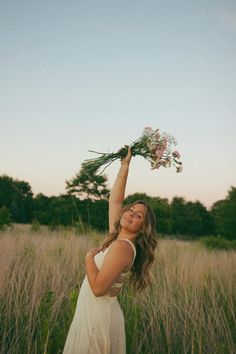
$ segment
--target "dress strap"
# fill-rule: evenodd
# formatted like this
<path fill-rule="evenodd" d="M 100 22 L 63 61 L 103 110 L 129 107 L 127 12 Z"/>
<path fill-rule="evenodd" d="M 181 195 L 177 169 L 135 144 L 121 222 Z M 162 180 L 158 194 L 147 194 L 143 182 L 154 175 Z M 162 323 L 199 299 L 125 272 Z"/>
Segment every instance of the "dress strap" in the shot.
<path fill-rule="evenodd" d="M 134 251 L 134 255 L 136 256 L 136 249 L 133 243 L 133 242 L 128 239 L 124 239 L 124 240 L 129 242 L 129 243 L 132 247 Z"/>
<path fill-rule="evenodd" d="M 134 253 L 133 261 L 131 266 L 131 268 L 133 264 L 136 256 L 136 249 L 133 243 L 128 239 L 123 239 L 121 240 L 126 241 L 132 246 Z"/>

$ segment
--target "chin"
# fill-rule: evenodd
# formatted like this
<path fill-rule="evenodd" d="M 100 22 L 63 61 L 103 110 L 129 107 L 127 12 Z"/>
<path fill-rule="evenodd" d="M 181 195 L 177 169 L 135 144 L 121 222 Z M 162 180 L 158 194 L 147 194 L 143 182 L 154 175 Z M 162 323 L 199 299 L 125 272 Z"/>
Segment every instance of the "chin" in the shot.
<path fill-rule="evenodd" d="M 120 224 L 123 229 L 124 230 L 128 232 L 128 233 L 132 233 L 135 234 L 139 232 L 139 230 L 134 229 L 131 227 L 130 226 L 128 223 L 122 223 Z"/>

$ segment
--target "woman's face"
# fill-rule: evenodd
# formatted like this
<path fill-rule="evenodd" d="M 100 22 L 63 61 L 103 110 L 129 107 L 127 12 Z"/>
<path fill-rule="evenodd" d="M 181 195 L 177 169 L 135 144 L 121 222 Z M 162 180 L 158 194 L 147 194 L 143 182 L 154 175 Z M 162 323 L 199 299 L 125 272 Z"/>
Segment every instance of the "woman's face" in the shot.
<path fill-rule="evenodd" d="M 136 233 L 140 231 L 142 229 L 146 213 L 146 206 L 142 204 L 138 203 L 134 205 L 133 205 L 127 210 L 123 213 L 120 222 L 121 226 L 125 229 L 131 233 Z"/>

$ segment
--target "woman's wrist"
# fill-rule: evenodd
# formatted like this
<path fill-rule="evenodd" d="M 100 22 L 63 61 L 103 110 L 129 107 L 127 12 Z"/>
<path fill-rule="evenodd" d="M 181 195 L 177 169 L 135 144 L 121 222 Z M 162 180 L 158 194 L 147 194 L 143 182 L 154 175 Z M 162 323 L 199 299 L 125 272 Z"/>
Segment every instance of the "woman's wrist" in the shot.
<path fill-rule="evenodd" d="M 122 164 L 121 165 L 119 171 L 119 173 L 123 173 L 126 174 L 124 173 L 128 174 L 129 168 L 129 164 L 128 163 L 124 163 Z"/>
<path fill-rule="evenodd" d="M 94 258 L 93 255 L 86 255 L 85 259 L 85 263 L 87 263 L 94 262 Z"/>
<path fill-rule="evenodd" d="M 129 169 L 128 166 L 122 166 L 119 171 L 118 174 L 119 177 L 127 177 Z"/>

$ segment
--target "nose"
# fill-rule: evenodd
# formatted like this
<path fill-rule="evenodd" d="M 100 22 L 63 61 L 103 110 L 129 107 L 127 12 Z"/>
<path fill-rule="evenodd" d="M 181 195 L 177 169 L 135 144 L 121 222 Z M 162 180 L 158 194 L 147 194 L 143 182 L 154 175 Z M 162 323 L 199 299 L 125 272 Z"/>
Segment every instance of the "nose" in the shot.
<path fill-rule="evenodd" d="M 130 211 L 130 216 L 131 218 L 135 218 L 137 215 L 138 214 L 134 211 Z"/>
<path fill-rule="evenodd" d="M 133 219 L 133 215 L 134 216 L 132 211 L 129 211 L 127 214 L 127 216 L 131 219 Z"/>

